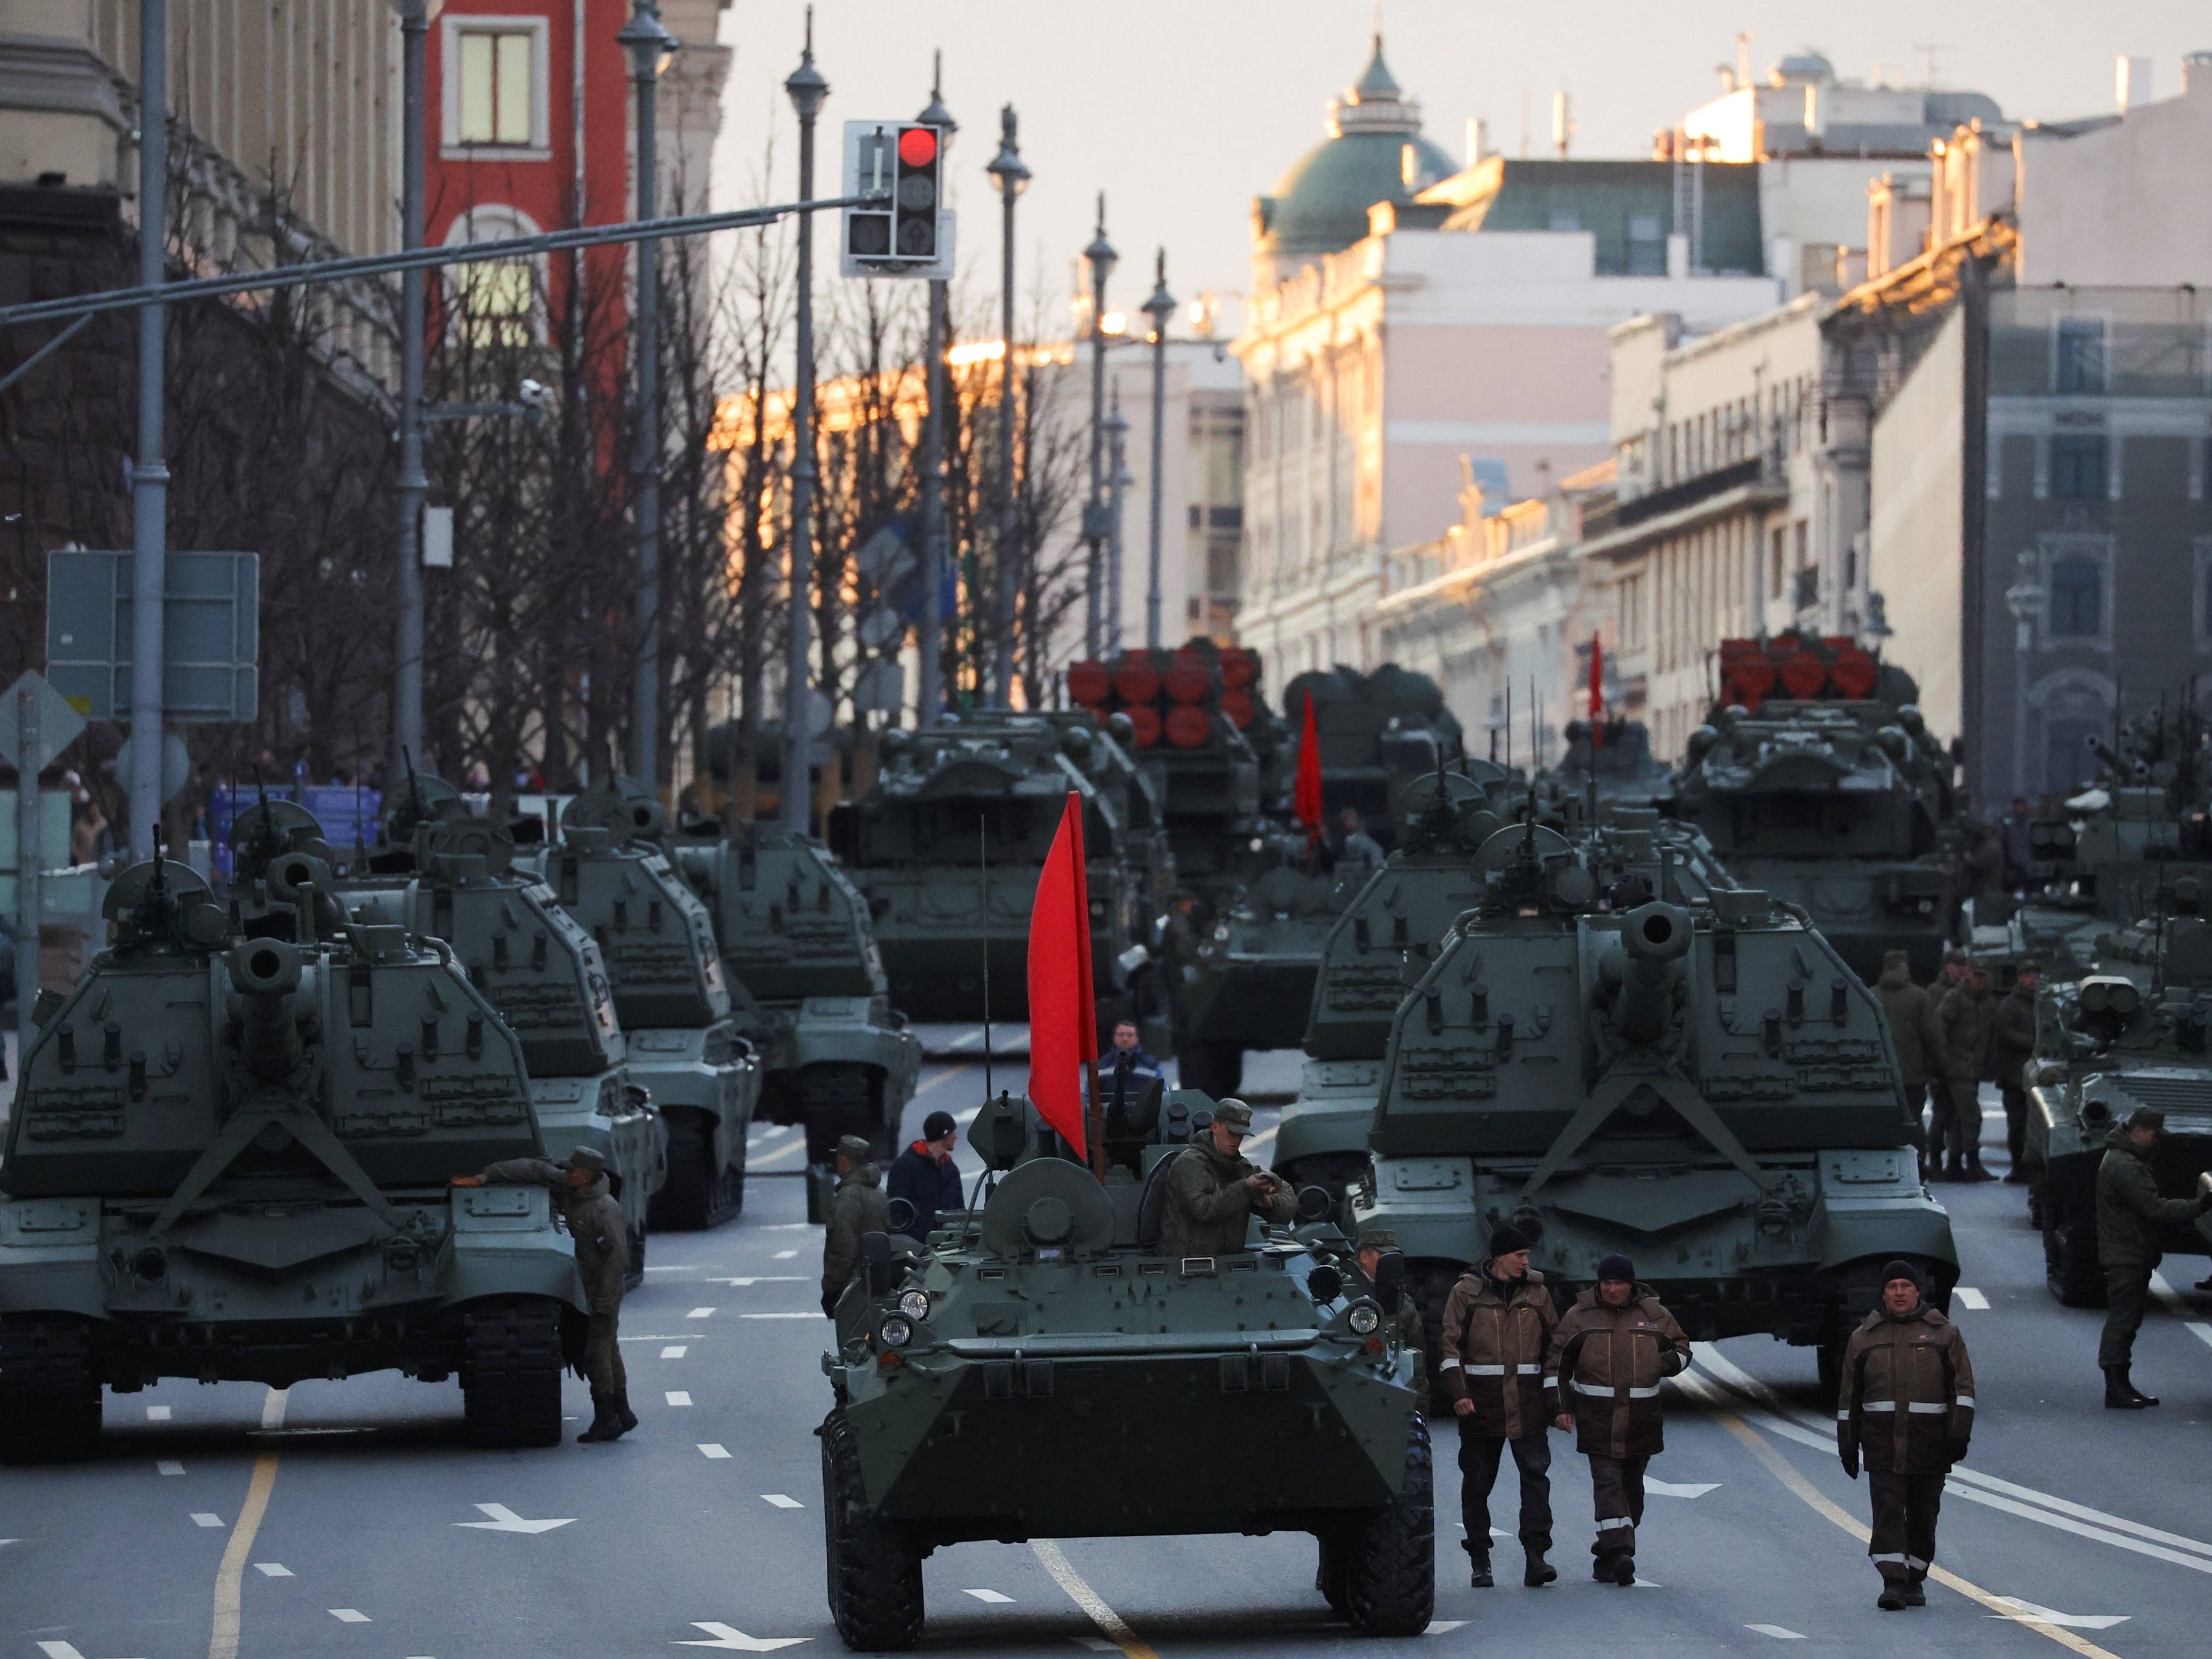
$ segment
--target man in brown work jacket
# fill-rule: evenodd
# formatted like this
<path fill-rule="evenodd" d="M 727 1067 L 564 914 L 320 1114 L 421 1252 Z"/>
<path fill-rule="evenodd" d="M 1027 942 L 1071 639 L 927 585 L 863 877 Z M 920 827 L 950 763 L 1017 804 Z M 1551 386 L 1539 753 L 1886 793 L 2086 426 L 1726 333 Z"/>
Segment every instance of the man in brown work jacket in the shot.
<path fill-rule="evenodd" d="M 1885 1266 L 1881 1303 L 1850 1337 L 1844 1358 L 1838 1407 L 1838 1449 L 1846 1472 L 1856 1480 L 1863 1455 L 1874 1513 L 1869 1550 L 1884 1583 L 1876 1605 L 1885 1612 L 1925 1605 L 1923 1583 L 1935 1554 L 1936 1523 L 1945 1476 L 1967 1453 L 1975 1413 L 1973 1373 L 1965 1342 L 1946 1316 L 1923 1301 L 1917 1274 L 1910 1263 L 1894 1260 Z"/>
<path fill-rule="evenodd" d="M 1459 1423 L 1462 1516 L 1474 1588 L 1492 1588 L 1490 1494 L 1509 1446 L 1520 1480 L 1518 1535 L 1525 1553 L 1524 1585 L 1541 1588 L 1559 1577 L 1545 1558 L 1553 1540 L 1548 1471 L 1551 1460 L 1542 1380 L 1543 1361 L 1559 1317 L 1543 1274 L 1529 1267 L 1529 1239 L 1509 1223 L 1500 1223 L 1490 1234 L 1491 1255 L 1462 1275 L 1449 1295 L 1443 1316 L 1439 1380 Z"/>
<path fill-rule="evenodd" d="M 1650 1457 L 1664 1449 L 1660 1383 L 1688 1367 L 1692 1346 L 1675 1318 L 1637 1278 L 1629 1259 L 1616 1253 L 1598 1263 L 1596 1286 L 1583 1293 L 1553 1330 L 1543 1382 L 1557 1427 L 1577 1431 L 1577 1448 L 1589 1459 L 1596 1525 L 1592 1577 L 1626 1587 L 1635 1583 L 1635 1530 L 1644 1511 L 1645 1470 Z"/>

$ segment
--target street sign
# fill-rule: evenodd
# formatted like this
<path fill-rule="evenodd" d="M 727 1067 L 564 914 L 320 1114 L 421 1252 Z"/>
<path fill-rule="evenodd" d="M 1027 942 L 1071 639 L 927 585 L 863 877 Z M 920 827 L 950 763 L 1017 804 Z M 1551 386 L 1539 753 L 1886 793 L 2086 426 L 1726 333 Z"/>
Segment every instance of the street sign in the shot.
<path fill-rule="evenodd" d="M 258 714 L 258 554 L 173 550 L 166 556 L 164 714 L 174 722 L 252 721 Z M 131 702 L 133 555 L 129 551 L 71 551 L 50 553 L 47 629 L 48 676 L 78 713 L 97 719 L 128 720 Z"/>
<path fill-rule="evenodd" d="M 51 684 L 35 671 L 26 671 L 8 690 L 4 708 L 0 708 L 0 753 L 10 764 L 35 775 L 45 768 L 84 730 L 85 720 Z M 36 699 L 37 754 L 34 763 L 25 768 L 19 714 L 21 698 L 27 692 Z"/>
<path fill-rule="evenodd" d="M 843 196 L 872 198 L 843 210 L 840 240 L 841 273 L 848 276 L 907 279 L 950 279 L 955 274 L 957 215 L 942 207 L 942 148 L 948 131 L 914 121 L 860 120 L 843 124 Z"/>
<path fill-rule="evenodd" d="M 896 584 L 915 568 L 915 556 L 912 547 L 919 531 L 911 515 L 901 515 L 886 522 L 854 553 L 854 566 L 861 575 L 880 592 Z"/>
<path fill-rule="evenodd" d="M 173 799 L 185 788 L 190 778 L 191 765 L 188 750 L 183 739 L 175 732 L 166 732 L 162 734 L 161 797 L 164 803 Z M 125 739 L 115 758 L 116 777 L 127 780 L 135 776 L 132 754 L 137 734 L 134 732 Z"/>

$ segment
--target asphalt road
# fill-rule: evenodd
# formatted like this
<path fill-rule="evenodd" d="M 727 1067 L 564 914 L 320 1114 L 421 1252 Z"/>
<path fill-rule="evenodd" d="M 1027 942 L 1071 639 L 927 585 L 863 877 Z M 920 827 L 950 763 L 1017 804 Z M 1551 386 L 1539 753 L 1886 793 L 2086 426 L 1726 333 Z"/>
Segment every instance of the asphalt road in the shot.
<path fill-rule="evenodd" d="M 817 1364 L 828 1334 L 817 1306 L 820 1234 L 805 1223 L 797 1168 L 796 1131 L 759 1135 L 745 1213 L 715 1233 L 656 1237 L 646 1285 L 624 1307 L 625 1351 L 642 1428 L 615 1445 L 485 1454 L 461 1443 L 459 1389 L 381 1376 L 291 1389 L 177 1382 L 107 1401 L 107 1434 L 89 1465 L 0 1473 L 0 1659 L 267 1659 L 306 1654 L 400 1659 L 597 1659 L 708 1650 L 842 1652 L 824 1608 L 817 1442 L 829 1392 Z M 1627 1590 L 1587 1579 L 1590 1510 L 1584 1464 L 1554 1435 L 1557 1586 L 1470 1590 L 1457 1547 L 1453 1431 L 1439 1427 L 1439 1598 L 1427 1645 L 1440 1654 L 1754 1653 L 1803 1640 L 1799 1654 L 2192 1656 L 2206 1653 L 2212 1597 L 2212 1302 L 2155 1315 L 2139 1346 L 2137 1379 L 2167 1401 L 2155 1413 L 2105 1413 L 2094 1358 L 2099 1315 L 2061 1309 L 2047 1294 L 2017 1188 L 1944 1188 L 1966 1263 L 1959 1318 L 1977 1363 L 1980 1423 L 1971 1464 L 1950 1483 L 1928 1608 L 1883 1615 L 1861 1535 L 1866 1488 L 1844 1477 L 1814 1392 L 1812 1355 L 1755 1338 L 1703 1348 L 1671 1411 L 1638 1559 L 1646 1584 Z M 1278 1537 L 958 1545 L 927 1561 L 927 1651 L 1059 1657 L 1074 1648 L 1146 1656 L 1367 1652 L 1314 1592 L 1312 1540 Z M 965 1116 L 982 1098 L 980 1065 L 933 1062 L 909 1122 L 940 1104 Z M 1501 1476 L 1498 1515 L 1510 1525 L 1514 1476 Z M 1072 1468 L 1029 1471 L 1036 1480 L 1081 1480 Z M 571 1380 L 568 1409 L 584 1418 L 585 1389 Z"/>

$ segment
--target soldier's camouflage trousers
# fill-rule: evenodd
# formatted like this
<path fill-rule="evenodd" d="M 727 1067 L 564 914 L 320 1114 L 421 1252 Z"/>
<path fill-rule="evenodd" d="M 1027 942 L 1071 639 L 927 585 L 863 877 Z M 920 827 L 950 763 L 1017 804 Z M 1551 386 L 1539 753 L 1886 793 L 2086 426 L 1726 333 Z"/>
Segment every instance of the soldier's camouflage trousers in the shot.
<path fill-rule="evenodd" d="M 618 1394 L 626 1389 L 626 1376 L 617 1340 L 618 1312 L 590 1315 L 581 1369 L 594 1395 Z"/>

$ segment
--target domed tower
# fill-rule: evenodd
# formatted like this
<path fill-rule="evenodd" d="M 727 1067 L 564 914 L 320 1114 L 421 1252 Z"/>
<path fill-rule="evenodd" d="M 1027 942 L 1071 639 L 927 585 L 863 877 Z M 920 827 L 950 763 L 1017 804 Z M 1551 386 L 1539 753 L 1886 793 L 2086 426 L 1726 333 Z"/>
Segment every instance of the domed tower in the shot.
<path fill-rule="evenodd" d="M 1271 193 L 1254 198 L 1252 223 L 1256 286 L 1265 288 L 1280 281 L 1305 262 L 1352 246 L 1369 234 L 1368 208 L 1379 202 L 1407 203 L 1419 191 L 1457 170 L 1450 157 L 1421 136 L 1419 106 L 1406 97 L 1384 64 L 1381 36 L 1376 34 L 1370 63 L 1357 83 L 1327 105 L 1324 140 L 1281 175 Z"/>

